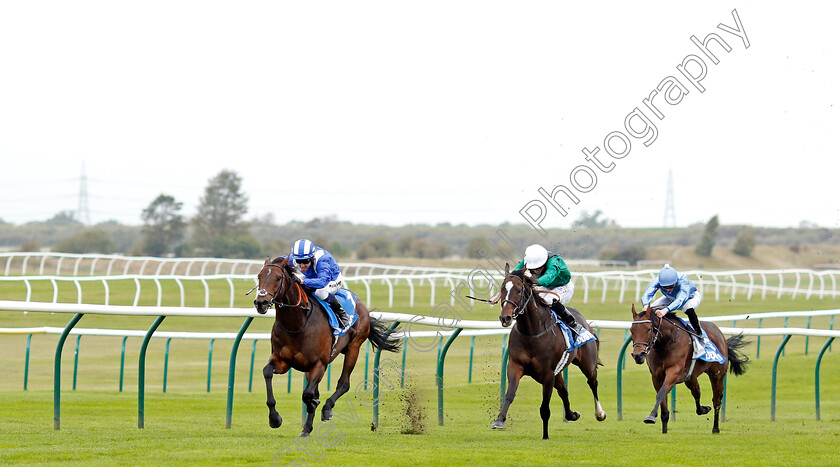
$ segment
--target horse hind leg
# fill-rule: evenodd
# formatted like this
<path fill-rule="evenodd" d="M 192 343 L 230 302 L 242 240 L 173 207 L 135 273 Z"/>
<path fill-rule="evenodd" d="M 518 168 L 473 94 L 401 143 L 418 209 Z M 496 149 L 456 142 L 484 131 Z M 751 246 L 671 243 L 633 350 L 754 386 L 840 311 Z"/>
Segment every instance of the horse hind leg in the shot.
<path fill-rule="evenodd" d="M 337 383 L 335 392 L 328 399 L 325 403 L 322 409 L 321 421 L 327 421 L 333 419 L 333 409 L 336 404 L 338 399 L 348 392 L 350 387 L 350 376 L 355 366 L 359 353 L 359 346 L 352 346 L 347 352 L 344 357 L 344 362 L 342 368 L 342 372 Z"/>
<path fill-rule="evenodd" d="M 324 364 L 318 363 L 306 374 L 307 382 L 307 386 L 302 395 L 302 399 L 307 411 L 307 418 L 304 424 L 300 437 L 308 437 L 313 429 L 314 416 L 318 405 L 320 405 L 318 386 L 323 376 L 325 369 Z"/>
<path fill-rule="evenodd" d="M 577 363 L 581 371 L 587 378 L 587 382 L 590 388 L 594 398 L 595 410 L 595 416 L 598 421 L 602 421 L 606 419 L 607 415 L 603 409 L 598 396 L 597 365 L 597 359 L 587 358 L 584 364 L 583 362 Z"/>
<path fill-rule="evenodd" d="M 580 413 L 572 410 L 571 411 L 567 387 L 562 376 L 562 371 L 554 377 L 554 386 L 556 389 L 558 394 L 563 402 L 564 408 L 564 418 L 568 421 L 577 421 L 580 417 Z"/>
<path fill-rule="evenodd" d="M 725 369 L 721 370 L 721 371 L 710 374 L 713 392 L 714 420 L 712 433 L 716 434 L 720 432 L 719 427 L 719 417 L 724 389 L 724 383 Z"/>
<path fill-rule="evenodd" d="M 282 419 L 276 409 L 276 401 L 273 394 L 272 380 L 275 373 L 280 374 L 285 373 L 288 369 L 288 365 L 284 362 L 279 362 L 273 356 L 269 359 L 269 363 L 264 367 L 263 372 L 266 384 L 267 399 L 266 404 L 269 409 L 269 424 L 271 428 L 279 428 L 282 424 Z"/>
<path fill-rule="evenodd" d="M 696 414 L 701 416 L 706 414 L 710 412 L 711 408 L 710 406 L 705 406 L 700 404 L 701 391 L 699 383 L 696 378 L 693 377 L 685 382 L 686 386 L 690 389 L 692 395 L 695 401 L 696 409 Z"/>

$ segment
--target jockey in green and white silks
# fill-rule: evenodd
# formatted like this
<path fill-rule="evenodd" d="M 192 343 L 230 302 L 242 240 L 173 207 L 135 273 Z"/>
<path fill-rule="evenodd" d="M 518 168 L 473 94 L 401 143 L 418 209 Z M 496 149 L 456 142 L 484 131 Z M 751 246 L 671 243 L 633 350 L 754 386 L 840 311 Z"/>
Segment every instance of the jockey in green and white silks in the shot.
<path fill-rule="evenodd" d="M 524 257 L 513 270 L 520 270 L 524 268 L 537 277 L 538 285 L 534 289 L 545 304 L 549 304 L 550 307 L 564 323 L 577 333 L 581 331 L 581 327 L 566 309 L 564 305 L 570 301 L 574 293 L 574 284 L 571 280 L 571 274 L 560 255 L 550 252 L 540 244 L 533 244 L 526 248 Z M 490 303 L 494 304 L 500 300 L 501 292 L 491 299 Z"/>
<path fill-rule="evenodd" d="M 702 295 L 686 275 L 678 272 L 666 263 L 657 276 L 650 283 L 642 297 L 643 311 L 650 311 L 651 307 L 665 307 L 656 311 L 657 316 L 661 318 L 667 313 L 677 310 L 684 310 L 692 326 L 699 336 L 703 334 L 695 311 L 702 302 Z M 658 289 L 663 295 L 655 301 L 651 302 Z"/>

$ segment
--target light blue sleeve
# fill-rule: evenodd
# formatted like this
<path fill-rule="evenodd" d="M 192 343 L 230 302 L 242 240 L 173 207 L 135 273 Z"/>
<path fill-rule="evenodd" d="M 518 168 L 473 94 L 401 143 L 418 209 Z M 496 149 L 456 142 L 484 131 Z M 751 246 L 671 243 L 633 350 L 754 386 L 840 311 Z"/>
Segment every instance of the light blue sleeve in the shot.
<path fill-rule="evenodd" d="M 658 277 L 652 280 L 645 291 L 642 297 L 642 305 L 647 306 L 651 301 L 655 294 L 658 289 L 659 284 Z"/>
<path fill-rule="evenodd" d="M 678 283 L 679 287 L 679 291 L 673 301 L 668 305 L 668 311 L 673 311 L 682 308 L 692 295 L 696 289 L 689 279 L 684 275 L 680 275 Z"/>

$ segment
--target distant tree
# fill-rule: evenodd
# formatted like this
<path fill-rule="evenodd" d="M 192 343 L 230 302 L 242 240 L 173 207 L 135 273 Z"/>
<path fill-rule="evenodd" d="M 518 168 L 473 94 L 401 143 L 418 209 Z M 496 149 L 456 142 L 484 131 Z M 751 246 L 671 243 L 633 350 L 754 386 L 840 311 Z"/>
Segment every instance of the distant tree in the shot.
<path fill-rule="evenodd" d="M 574 221 L 571 228 L 574 229 L 586 229 L 610 227 L 618 226 L 617 225 L 614 220 L 608 219 L 607 218 L 599 219 L 603 214 L 602 210 L 597 210 L 590 215 L 585 209 L 580 215 L 577 220 Z"/>
<path fill-rule="evenodd" d="M 65 210 L 66 211 L 61 211 L 45 222 L 45 224 L 55 226 L 77 225 L 81 223 L 75 219 L 73 211 Z"/>
<path fill-rule="evenodd" d="M 486 237 L 482 236 L 477 237 L 473 237 L 468 244 L 466 248 L 465 255 L 469 258 L 475 259 L 479 259 L 484 257 L 488 255 L 490 251 L 490 246 L 488 242 Z M 482 256 L 482 252 L 484 253 Z"/>
<path fill-rule="evenodd" d="M 280 237 L 276 237 L 263 242 L 263 249 L 262 247 L 263 254 L 260 256 L 269 256 L 273 258 L 289 254 L 291 250 L 292 244 L 287 239 Z"/>
<path fill-rule="evenodd" d="M 203 249 L 210 256 L 228 257 L 231 251 L 230 246 L 249 236 L 248 231 L 249 224 L 243 220 L 247 210 L 248 196 L 241 191 L 242 180 L 234 171 L 224 170 L 210 180 L 200 201 L 197 214 L 191 221 L 196 246 Z M 253 244 L 250 240 L 246 242 Z"/>
<path fill-rule="evenodd" d="M 746 226 L 740 232 L 737 237 L 733 248 L 733 252 L 738 255 L 745 257 L 750 257 L 754 248 L 756 243 L 755 236 L 755 232 L 753 228 Z"/>
<path fill-rule="evenodd" d="M 184 218 L 179 212 L 184 204 L 176 201 L 171 195 L 160 194 L 143 212 L 141 217 L 144 223 L 143 229 L 144 237 L 141 243 L 141 249 L 144 255 L 161 256 L 173 251 L 175 246 L 184 236 L 186 225 Z"/>
<path fill-rule="evenodd" d="M 74 236 L 61 241 L 51 251 L 70 253 L 96 253 L 109 254 L 114 252 L 116 247 L 112 238 L 103 230 L 94 228 L 87 229 L 79 233 Z"/>
<path fill-rule="evenodd" d="M 190 242 L 184 242 L 175 247 L 174 252 L 175 256 L 181 258 L 188 258 L 195 257 L 195 245 Z"/>
<path fill-rule="evenodd" d="M 711 256 L 712 250 L 714 246 L 717 233 L 717 229 L 719 225 L 718 215 L 714 215 L 707 223 L 702 236 L 695 248 L 695 253 L 699 256 L 707 257 Z"/>
<path fill-rule="evenodd" d="M 641 260 L 645 259 L 646 255 L 646 249 L 641 246 L 630 246 L 617 250 L 610 248 L 603 248 L 598 257 L 603 260 L 623 261 L 627 261 L 630 265 L 634 266 Z"/>
<path fill-rule="evenodd" d="M 404 235 L 397 241 L 396 248 L 396 252 L 398 256 L 406 257 L 411 256 L 412 252 L 412 245 L 416 240 L 413 235 Z"/>
<path fill-rule="evenodd" d="M 385 237 L 374 237 L 360 244 L 356 251 L 357 257 L 362 260 L 375 257 L 389 257 L 393 255 L 393 245 L 390 240 Z"/>
<path fill-rule="evenodd" d="M 214 243 L 211 247 L 211 253 L 214 257 L 229 258 L 260 258 L 263 248 L 258 239 L 250 235 L 224 235 L 216 238 Z"/>
<path fill-rule="evenodd" d="M 345 258 L 350 256 L 351 252 L 348 248 L 344 247 L 340 242 L 335 241 L 330 244 L 329 250 L 332 255 L 336 258 Z"/>
<path fill-rule="evenodd" d="M 39 241 L 35 238 L 28 238 L 18 247 L 18 251 L 23 252 L 37 252 L 41 251 L 41 246 Z"/>

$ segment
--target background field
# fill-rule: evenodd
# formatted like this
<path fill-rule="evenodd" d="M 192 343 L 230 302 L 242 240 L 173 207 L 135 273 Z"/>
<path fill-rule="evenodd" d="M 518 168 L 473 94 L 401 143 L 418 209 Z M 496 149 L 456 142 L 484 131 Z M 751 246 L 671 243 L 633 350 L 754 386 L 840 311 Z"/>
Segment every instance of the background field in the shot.
<path fill-rule="evenodd" d="M 671 421 L 668 435 L 660 435 L 661 425 L 645 425 L 640 421 L 652 408 L 654 394 L 647 368 L 628 361 L 624 377 L 623 421 L 616 417 L 616 363 L 624 332 L 604 329 L 601 333 L 600 397 L 609 417 L 601 424 L 594 419 L 592 397 L 581 374 L 572 367 L 569 380 L 572 407 L 583 414 L 578 422 L 562 423 L 562 405 L 556 393 L 552 399 L 551 440 L 542 441 L 539 413 L 540 387 L 528 378 L 522 382 L 503 432 L 488 429 L 499 409 L 499 382 L 503 340 L 501 336 L 476 337 L 472 382 L 468 382 L 470 337 L 458 338 L 446 357 L 444 426 L 438 426 L 434 366 L 438 348 L 430 338 L 417 343 L 431 348 L 425 353 L 411 345 L 407 353 L 405 388 L 399 388 L 399 374 L 391 368 L 383 374 L 394 386 L 383 385 L 380 425 L 371 432 L 370 394 L 364 388 L 365 361 L 361 358 L 351 380 L 356 391 L 347 394 L 339 405 L 335 421 L 320 426 L 307 443 L 299 439 L 301 375 L 293 372 L 291 394 L 286 375 L 276 376 L 274 385 L 284 425 L 276 431 L 268 427 L 261 370 L 268 356 L 268 342 L 257 342 L 253 385 L 248 392 L 252 341 L 243 341 L 238 357 L 232 429 L 224 429 L 227 372 L 231 341 L 217 340 L 214 345 L 209 394 L 207 386 L 209 340 L 172 340 L 166 393 L 162 392 L 165 339 L 152 339 L 147 360 L 145 430 L 137 429 L 137 356 L 141 338 L 128 338 L 124 390 L 118 393 L 121 337 L 82 337 L 76 391 L 72 390 L 75 337 L 68 338 L 63 358 L 61 431 L 52 430 L 53 358 L 58 335 L 33 335 L 28 390 L 23 391 L 26 336 L 0 335 L 0 463 L 155 464 L 284 464 L 296 462 L 354 465 L 463 464 L 467 462 L 533 464 L 569 462 L 584 464 L 706 464 L 721 461 L 761 464 L 803 463 L 828 465 L 840 462 L 836 445 L 840 435 L 840 359 L 832 352 L 824 358 L 821 379 L 821 421 L 815 421 L 814 366 L 824 339 L 809 339 L 794 337 L 779 364 L 776 422 L 770 422 L 771 360 L 782 338 L 762 337 L 759 359 L 755 341 L 746 351 L 753 360 L 746 375 L 728 378 L 726 418 L 720 435 L 711 435 L 711 416 L 696 417 L 689 392 L 683 385 L 678 389 L 676 419 Z M 838 300 L 776 298 L 729 301 L 725 292 L 719 302 L 706 298 L 700 316 L 838 308 Z M 397 287 L 394 308 L 385 310 L 388 289 L 376 283 L 372 302 L 379 310 L 432 315 L 427 288 L 417 288 L 417 306 L 408 309 L 407 288 Z M 241 318 L 167 318 L 158 330 L 237 331 Z M 0 312 L 2 327 L 65 326 L 71 315 L 39 313 Z M 85 315 L 77 327 L 128 329 L 148 329 L 153 318 Z M 607 302 L 578 307 L 590 319 L 629 319 L 629 303 L 617 304 L 617 293 L 609 292 Z M 476 305 L 463 318 L 495 320 L 499 309 Z M 248 332 L 269 332 L 271 320 L 257 318 Z M 711 397 L 708 380 L 702 379 L 703 402 L 709 405 Z M 813 318 L 811 328 L 829 328 L 829 318 Z M 61 302 L 76 300 L 72 285 L 62 296 Z M 790 319 L 789 327 L 806 327 L 805 319 Z M 764 320 L 763 327 L 782 326 L 781 320 Z M 212 295 L 215 305 L 226 306 L 227 298 Z M 401 365 L 402 354 L 382 355 Z M 116 296 L 133 297 L 133 285 Z M 321 400 L 330 395 L 322 381 Z M 330 389 L 334 389 L 338 371 L 333 373 Z M 247 306 L 246 296 L 236 305 Z M 371 379 L 372 353 L 367 376 Z"/>

